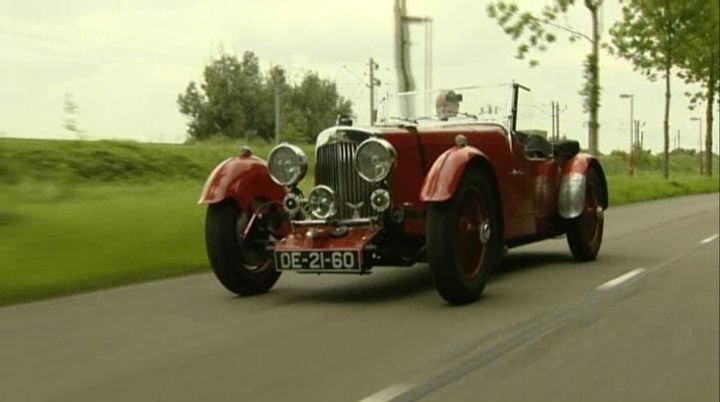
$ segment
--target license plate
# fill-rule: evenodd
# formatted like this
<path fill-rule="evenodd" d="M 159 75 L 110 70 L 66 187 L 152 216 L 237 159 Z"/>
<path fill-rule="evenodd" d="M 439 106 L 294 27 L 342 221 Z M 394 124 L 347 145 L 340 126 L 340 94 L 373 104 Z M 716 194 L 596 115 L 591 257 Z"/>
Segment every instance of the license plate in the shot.
<path fill-rule="evenodd" d="M 332 251 L 279 251 L 275 252 L 275 265 L 277 270 L 320 271 L 330 272 L 345 271 L 361 271 L 360 254 L 358 251 L 350 251 L 334 250 Z"/>

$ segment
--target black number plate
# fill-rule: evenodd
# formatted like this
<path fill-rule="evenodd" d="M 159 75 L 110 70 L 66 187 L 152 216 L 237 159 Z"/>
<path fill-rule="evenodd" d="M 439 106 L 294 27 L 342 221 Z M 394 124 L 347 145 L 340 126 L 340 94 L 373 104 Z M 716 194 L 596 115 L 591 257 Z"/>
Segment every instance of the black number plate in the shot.
<path fill-rule="evenodd" d="M 275 254 L 275 263 L 276 269 L 281 270 L 316 271 L 336 272 L 337 271 L 361 271 L 360 255 L 358 251 L 277 251 Z"/>

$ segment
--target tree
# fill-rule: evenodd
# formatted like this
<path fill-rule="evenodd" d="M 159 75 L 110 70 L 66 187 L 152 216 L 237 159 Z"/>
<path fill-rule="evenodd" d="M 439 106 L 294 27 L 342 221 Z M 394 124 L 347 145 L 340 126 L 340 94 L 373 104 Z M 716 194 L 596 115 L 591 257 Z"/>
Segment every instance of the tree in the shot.
<path fill-rule="evenodd" d="M 253 134 L 260 133 L 267 136 L 271 136 L 271 131 L 266 131 L 266 125 L 269 118 L 268 109 L 263 107 L 268 106 L 263 100 L 262 95 L 265 88 L 264 78 L 260 71 L 259 60 L 253 52 L 245 51 L 240 65 L 242 74 L 240 76 L 235 88 L 236 93 L 232 94 L 235 100 L 240 107 L 243 115 L 246 121 L 246 130 L 251 130 Z"/>
<path fill-rule="evenodd" d="M 335 83 L 326 79 L 321 79 L 317 73 L 310 72 L 305 75 L 301 83 L 295 89 L 292 98 L 292 103 L 295 114 L 292 121 L 296 128 L 303 133 L 308 141 L 312 141 L 317 133 L 334 123 L 339 115 L 352 113 L 351 102 L 342 98 L 338 95 Z"/>
<path fill-rule="evenodd" d="M 496 21 L 513 40 L 522 40 L 517 48 L 516 58 L 524 59 L 532 49 L 541 52 L 547 50 L 548 46 L 556 41 L 558 32 L 563 32 L 569 35 L 569 39 L 573 42 L 581 38 L 587 40 L 592 47 L 583 64 L 585 82 L 579 93 L 584 97 L 583 105 L 585 112 L 589 113 L 589 141 L 588 146 L 591 153 L 597 155 L 599 144 L 599 125 L 598 116 L 600 105 L 599 49 L 600 41 L 599 13 L 604 0 L 583 0 L 584 7 L 590 12 L 591 22 L 591 31 L 590 36 L 570 26 L 559 24 L 559 18 L 564 15 L 576 4 L 576 0 L 554 0 L 543 8 L 539 16 L 529 12 L 521 12 L 516 4 L 503 0 L 499 0 L 488 5 L 487 10 L 488 15 Z M 530 59 L 529 64 L 535 67 L 538 63 L 537 59 Z"/>
<path fill-rule="evenodd" d="M 190 82 L 187 87 L 184 95 L 179 95 L 177 101 L 181 113 L 182 113 L 192 118 L 188 123 L 188 133 L 191 138 L 196 139 L 206 139 L 214 133 L 217 133 L 217 126 L 214 125 L 208 111 L 208 102 L 206 97 L 203 93 L 199 91 L 195 82 Z"/>
<path fill-rule="evenodd" d="M 74 101 L 72 93 L 66 93 L 64 97 L 63 109 L 64 113 L 64 118 L 62 126 L 63 128 L 73 134 L 79 139 L 82 137 L 82 131 L 79 127 L 79 108 L 75 101 Z"/>
<path fill-rule="evenodd" d="M 288 141 L 297 141 L 301 137 L 296 131 L 292 130 L 292 126 L 287 117 L 291 114 L 292 104 L 288 99 L 292 94 L 293 87 L 288 83 L 287 73 L 281 66 L 272 66 L 266 75 L 266 83 L 262 105 L 263 115 L 267 116 L 264 129 L 269 133 L 274 133 L 275 129 L 275 104 L 277 96 L 279 119 L 279 125 L 280 137 Z"/>
<path fill-rule="evenodd" d="M 262 120 L 262 116 L 258 116 L 255 112 L 260 100 L 262 85 L 258 60 L 252 52 L 245 52 L 242 61 L 238 60 L 236 56 L 224 54 L 205 67 L 203 76 L 204 80 L 199 90 L 195 82 L 190 82 L 184 94 L 178 96 L 178 104 L 181 112 L 192 118 L 188 125 L 189 135 L 195 139 L 203 139 L 217 135 L 229 137 L 243 137 L 246 130 L 257 130 L 257 122 Z"/>
<path fill-rule="evenodd" d="M 705 169 L 707 175 L 712 176 L 712 157 L 713 113 L 713 105 L 720 90 L 720 21 L 720 6 L 716 1 L 696 0 L 688 0 L 695 10 L 693 23 L 688 26 L 688 33 L 683 45 L 679 50 L 677 57 L 681 72 L 678 74 L 689 84 L 700 84 L 705 90 L 690 95 L 690 109 L 692 110 L 705 101 L 706 106 Z"/>
<path fill-rule="evenodd" d="M 671 81 L 672 69 L 678 64 L 680 51 L 688 34 L 688 27 L 693 23 L 693 5 L 685 0 L 621 0 L 623 19 L 614 24 L 610 31 L 613 46 L 611 50 L 632 63 L 635 69 L 653 81 L 657 79 L 658 73 L 663 74 L 665 81 L 665 107 L 663 124 L 664 138 L 664 154 L 663 173 L 665 178 L 669 178 L 669 117 L 671 94 Z"/>
<path fill-rule="evenodd" d="M 224 54 L 206 66 L 203 74 L 204 82 L 199 85 L 194 82 L 189 83 L 184 93 L 179 95 L 177 101 L 180 112 L 189 117 L 188 130 L 190 138 L 203 140 L 218 135 L 233 138 L 256 136 L 269 140 L 273 137 L 275 127 L 274 110 L 276 93 L 280 98 L 281 134 L 283 138 L 301 138 L 306 141 L 312 141 L 321 129 L 333 124 L 338 113 L 351 113 L 351 103 L 338 94 L 335 84 L 331 80 L 322 79 L 315 73 L 308 73 L 300 85 L 291 85 L 283 68 L 279 66 L 272 66 L 265 75 L 260 70 L 258 58 L 251 52 L 245 52 L 241 61 L 236 56 Z"/>

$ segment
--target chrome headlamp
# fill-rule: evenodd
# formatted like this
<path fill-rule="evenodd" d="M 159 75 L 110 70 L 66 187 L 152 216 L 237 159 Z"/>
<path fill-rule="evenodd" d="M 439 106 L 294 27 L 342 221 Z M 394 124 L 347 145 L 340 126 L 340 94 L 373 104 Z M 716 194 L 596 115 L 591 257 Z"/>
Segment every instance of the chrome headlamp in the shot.
<path fill-rule="evenodd" d="M 360 176 L 367 181 L 373 183 L 380 182 L 389 176 L 395 164 L 397 154 L 395 148 L 387 141 L 383 139 L 373 138 L 369 138 L 361 143 L 358 147 L 355 154 L 355 169 Z"/>
<path fill-rule="evenodd" d="M 297 184 L 306 174 L 308 165 L 306 156 L 302 149 L 296 146 L 286 143 L 282 143 L 273 148 L 270 153 L 268 159 L 268 168 L 272 179 L 277 183 L 284 186 L 291 186 Z"/>
<path fill-rule="evenodd" d="M 333 217 L 336 213 L 336 200 L 334 191 L 328 187 L 323 185 L 318 185 L 310 193 L 308 197 L 308 204 L 311 214 L 319 219 L 327 219 Z"/>

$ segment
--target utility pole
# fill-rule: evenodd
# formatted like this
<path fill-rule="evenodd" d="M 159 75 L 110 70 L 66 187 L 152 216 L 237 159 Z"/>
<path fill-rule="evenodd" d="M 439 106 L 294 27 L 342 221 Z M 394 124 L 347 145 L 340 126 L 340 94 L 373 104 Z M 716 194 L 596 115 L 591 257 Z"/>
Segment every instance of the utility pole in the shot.
<path fill-rule="evenodd" d="M 425 77 L 424 88 L 426 92 L 425 113 L 426 117 L 430 115 L 434 100 L 430 93 L 432 89 L 432 49 L 432 19 L 428 17 L 425 21 Z"/>
<path fill-rule="evenodd" d="M 635 169 L 637 170 L 639 165 L 639 155 L 638 148 L 640 128 L 640 123 L 639 119 L 635 121 L 635 126 L 633 139 L 632 154 L 632 158 L 634 162 Z"/>
<path fill-rule="evenodd" d="M 644 148 L 644 131 L 643 129 L 640 133 L 640 148 L 638 148 L 642 151 Z"/>
<path fill-rule="evenodd" d="M 630 168 L 629 172 L 630 176 L 634 176 L 633 152 L 633 135 L 634 127 L 633 129 L 634 115 L 634 94 L 621 94 L 620 98 L 626 99 L 630 99 L 630 138 L 629 161 Z"/>
<path fill-rule="evenodd" d="M 560 113 L 566 111 L 568 107 L 564 107 L 561 111 L 558 101 L 551 101 L 551 111 L 552 131 L 551 140 L 558 140 L 561 138 L 560 129 Z"/>
<path fill-rule="evenodd" d="M 370 98 L 370 125 L 373 126 L 377 119 L 377 110 L 375 109 L 374 90 L 376 86 L 380 86 L 381 82 L 374 77 L 374 71 L 378 69 L 379 67 L 372 57 L 369 60 L 369 83 L 368 83 Z"/>
<path fill-rule="evenodd" d="M 411 70 L 410 49 L 409 28 L 406 21 L 407 15 L 406 0 L 395 0 L 395 61 L 398 78 L 398 92 L 407 92 L 415 90 L 415 82 Z M 414 114 L 414 103 L 409 96 L 401 96 L 399 99 L 400 117 L 411 118 Z"/>
<path fill-rule="evenodd" d="M 697 121 L 698 123 L 699 134 L 698 151 L 698 155 L 700 167 L 700 175 L 704 175 L 704 167 L 702 149 L 703 138 L 702 137 L 702 119 L 699 117 L 692 117 L 691 116 L 690 121 Z"/>
<path fill-rule="evenodd" d="M 559 117 L 560 113 L 559 102 L 555 101 L 555 115 L 556 123 L 555 121 L 556 135 L 556 139 L 560 140 L 560 121 Z"/>
<path fill-rule="evenodd" d="M 425 24 L 425 91 L 428 92 L 425 98 L 425 108 L 429 109 L 431 105 L 430 92 L 432 85 L 432 18 L 426 17 L 408 16 L 407 11 L 406 0 L 395 0 L 394 10 L 395 12 L 395 61 L 398 78 L 398 92 L 410 92 L 415 90 L 415 82 L 411 71 L 410 52 L 410 44 L 409 25 L 412 23 L 420 23 Z M 404 95 L 399 100 L 401 117 L 411 118 L 415 116 L 415 106 L 414 95 Z M 426 109 L 426 114 L 430 111 Z"/>
<path fill-rule="evenodd" d="M 552 127 L 551 140 L 555 140 L 556 138 L 556 131 L 555 106 L 555 102 L 551 100 L 551 115 Z"/>

